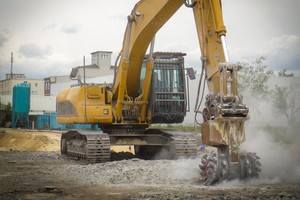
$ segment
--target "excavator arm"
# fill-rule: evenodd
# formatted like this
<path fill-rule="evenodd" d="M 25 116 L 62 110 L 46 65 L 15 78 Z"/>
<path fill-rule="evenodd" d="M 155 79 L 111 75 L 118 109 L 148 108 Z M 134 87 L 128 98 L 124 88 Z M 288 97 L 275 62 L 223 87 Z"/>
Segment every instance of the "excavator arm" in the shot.
<path fill-rule="evenodd" d="M 195 112 L 202 113 L 204 121 L 201 127 L 202 141 L 204 144 L 216 147 L 218 150 L 217 154 L 203 154 L 201 160 L 200 166 L 202 176 L 205 181 L 205 184 L 210 185 L 214 183 L 225 179 L 246 178 L 258 176 L 261 164 L 258 160 L 260 158 L 254 153 L 240 153 L 240 145 L 245 139 L 244 123 L 248 118 L 248 108 L 243 104 L 241 96 L 239 96 L 237 88 L 237 72 L 240 67 L 235 64 L 230 63 L 225 40 L 226 30 L 223 20 L 221 0 L 195 0 L 193 3 L 193 8 L 200 48 L 201 48 L 202 63 L 206 76 L 206 80 L 209 93 L 206 97 L 205 107 L 202 112 L 197 109 L 201 106 L 196 106 Z"/>

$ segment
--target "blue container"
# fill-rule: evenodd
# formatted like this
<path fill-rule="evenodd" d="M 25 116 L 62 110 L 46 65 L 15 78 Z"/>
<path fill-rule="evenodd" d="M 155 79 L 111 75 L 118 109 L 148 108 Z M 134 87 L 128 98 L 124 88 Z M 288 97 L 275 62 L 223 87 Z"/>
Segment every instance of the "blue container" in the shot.
<path fill-rule="evenodd" d="M 30 87 L 28 84 L 24 83 L 20 84 L 19 84 L 13 87 L 13 100 L 12 111 L 16 113 L 29 113 L 30 109 Z"/>
<path fill-rule="evenodd" d="M 36 128 L 39 129 L 48 129 L 50 128 L 49 125 L 50 127 L 49 122 L 49 116 L 47 115 L 38 115 L 37 117 L 37 121 Z"/>
<path fill-rule="evenodd" d="M 19 84 L 13 87 L 13 92 L 12 111 L 12 128 L 15 128 L 21 126 L 23 127 L 24 126 L 27 128 L 29 128 L 29 116 L 28 116 L 30 109 L 30 86 L 27 84 L 25 83 L 21 83 L 23 84 Z"/>
<path fill-rule="evenodd" d="M 57 114 L 58 113 L 50 113 L 48 114 L 50 118 L 50 128 L 53 129 L 66 129 L 66 125 L 64 124 L 59 124 L 56 122 Z"/>

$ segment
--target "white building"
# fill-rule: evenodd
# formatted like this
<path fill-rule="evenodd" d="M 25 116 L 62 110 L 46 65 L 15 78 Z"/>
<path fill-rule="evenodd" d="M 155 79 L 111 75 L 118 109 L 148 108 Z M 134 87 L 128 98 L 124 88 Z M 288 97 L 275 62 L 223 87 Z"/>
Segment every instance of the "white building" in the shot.
<path fill-rule="evenodd" d="M 97 77 L 102 76 L 111 75 L 114 73 L 113 69 L 114 69 L 111 65 L 111 58 L 112 52 L 106 51 L 99 51 L 91 53 L 91 64 L 89 65 L 73 67 L 69 77 L 72 79 L 83 79 L 85 72 L 85 77 Z"/>
<path fill-rule="evenodd" d="M 44 95 L 44 81 L 43 79 L 39 79 L 25 78 L 27 77 L 23 74 L 13 74 L 13 78 L 10 78 L 10 73 L 8 76 L 8 74 L 6 75 L 7 79 L 4 80 L 0 80 L 0 94 L 3 95 L 12 95 L 13 87 L 14 86 L 18 84 L 25 83 L 29 84 L 30 86 L 30 91 L 31 95 Z"/>
<path fill-rule="evenodd" d="M 30 87 L 30 110 L 31 114 L 34 114 L 48 112 L 56 112 L 55 97 L 51 96 L 45 96 L 44 89 L 44 80 L 42 79 L 38 79 L 28 78 L 23 74 L 13 74 L 12 79 L 10 74 L 5 77 L 9 78 L 10 79 L 0 80 L 0 91 L 1 103 L 6 104 L 10 102 L 12 105 L 12 101 L 13 87 L 19 84 L 23 83 L 27 83 Z"/>
<path fill-rule="evenodd" d="M 111 65 L 111 58 L 112 52 L 108 51 L 98 51 L 91 53 L 91 55 L 92 60 L 91 63 L 97 65 L 99 67 L 100 73 L 101 76 L 110 75 L 112 74 L 113 67 Z"/>
<path fill-rule="evenodd" d="M 44 79 L 45 83 L 45 90 L 44 92 L 47 97 L 52 95 L 56 96 L 61 89 L 65 88 L 78 83 L 78 81 L 83 83 L 84 75 L 84 69 L 85 71 L 86 83 L 112 83 L 114 71 L 114 67 L 111 64 L 111 58 L 112 52 L 108 51 L 97 51 L 92 53 L 91 54 L 91 64 L 84 66 L 79 66 L 72 68 L 69 76 L 51 76 Z"/>

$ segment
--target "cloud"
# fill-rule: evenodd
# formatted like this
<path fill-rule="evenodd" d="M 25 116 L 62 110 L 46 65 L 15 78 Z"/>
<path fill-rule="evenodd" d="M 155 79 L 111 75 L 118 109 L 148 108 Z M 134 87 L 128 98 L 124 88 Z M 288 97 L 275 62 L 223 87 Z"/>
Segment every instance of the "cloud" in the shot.
<path fill-rule="evenodd" d="M 2 29 L 0 33 L 0 47 L 4 46 L 5 43 L 9 40 L 11 36 L 11 32 L 10 31 L 6 29 Z"/>
<path fill-rule="evenodd" d="M 293 70 L 298 69 L 299 69 L 300 65 L 300 59 L 299 55 L 300 49 L 300 37 L 297 35 L 282 35 L 280 36 L 271 38 L 269 42 L 264 45 L 262 49 L 262 55 L 266 56 L 268 61 L 270 65 L 273 69 L 281 69 L 285 68 Z"/>
<path fill-rule="evenodd" d="M 300 50 L 300 35 L 294 34 L 284 34 L 280 35 L 271 37 L 267 40 L 260 40 L 260 42 L 254 41 L 251 43 L 243 43 L 239 45 L 229 46 L 229 51 L 230 57 L 234 62 L 238 61 L 242 61 L 249 62 L 257 58 L 262 56 L 266 58 L 266 63 L 270 69 L 274 70 L 278 70 L 287 69 L 290 71 L 299 71 L 300 67 L 300 58 L 299 54 Z"/>
<path fill-rule="evenodd" d="M 41 47 L 36 45 L 36 44 L 31 43 L 29 44 L 25 44 L 20 47 L 18 52 L 22 55 L 27 58 L 43 58 L 52 54 L 52 50 L 50 46 Z"/>
<path fill-rule="evenodd" d="M 266 54 L 272 56 L 276 56 L 283 53 L 286 54 L 286 51 L 292 48 L 290 47 L 292 46 L 294 47 L 299 46 L 300 40 L 298 36 L 294 35 L 282 35 L 282 36 L 270 38 L 272 39 L 266 44 L 265 45 L 263 49 L 264 54 Z"/>
<path fill-rule="evenodd" d="M 82 64 L 82 57 L 69 57 L 65 54 L 58 53 L 54 53 L 48 56 L 41 59 L 28 59 L 23 56 L 15 56 L 13 72 L 16 73 L 23 73 L 29 78 L 43 78 L 51 76 L 62 75 L 69 75 L 71 71 L 72 67 L 74 67 Z M 10 59 L 5 60 L 0 60 L 3 61 L 3 65 L 1 62 L 0 73 L 0 80 L 4 78 L 6 73 L 10 73 Z M 10 52 L 9 54 L 8 56 L 10 56 Z"/>
<path fill-rule="evenodd" d="M 81 27 L 81 25 L 79 24 L 64 24 L 61 29 L 63 32 L 70 34 L 75 34 L 79 32 Z"/>
<path fill-rule="evenodd" d="M 58 25 L 57 24 L 53 22 L 54 23 L 51 23 L 47 24 L 44 28 L 44 30 L 47 30 L 45 31 L 57 28 Z"/>

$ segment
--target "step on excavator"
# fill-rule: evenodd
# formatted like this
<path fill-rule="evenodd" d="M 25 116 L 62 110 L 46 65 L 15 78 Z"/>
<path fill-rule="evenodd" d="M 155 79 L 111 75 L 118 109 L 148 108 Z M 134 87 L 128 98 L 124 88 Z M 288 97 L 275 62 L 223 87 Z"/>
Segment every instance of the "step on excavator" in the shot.
<path fill-rule="evenodd" d="M 73 157 L 85 159 L 90 162 L 106 162 L 110 160 L 110 145 L 133 145 L 136 154 L 146 159 L 162 158 L 167 159 L 175 159 L 183 157 L 197 157 L 197 141 L 195 135 L 174 130 L 149 128 L 150 124 L 163 123 L 161 124 L 182 123 L 186 114 L 187 102 L 186 71 L 192 78 L 194 74 L 184 68 L 184 53 L 172 53 L 154 52 L 155 35 L 159 30 L 175 13 L 178 9 L 184 5 L 189 9 L 193 10 L 199 45 L 201 52 L 202 69 L 195 109 L 195 114 L 202 114 L 204 120 L 201 125 L 202 143 L 216 148 L 217 152 L 201 154 L 199 159 L 200 175 L 206 186 L 225 180 L 234 179 L 245 179 L 255 177 L 259 175 L 261 165 L 258 156 L 254 153 L 240 152 L 240 145 L 245 139 L 245 129 L 244 124 L 248 117 L 249 109 L 243 102 L 237 90 L 237 72 L 241 67 L 230 62 L 225 41 L 226 29 L 223 21 L 221 0 L 139 0 L 128 17 L 128 21 L 124 36 L 123 46 L 116 62 L 116 71 L 113 84 L 82 84 L 61 90 L 57 97 L 58 123 L 69 124 L 97 124 L 102 131 L 87 131 L 71 130 L 61 135 L 61 153 Z M 199 109 L 204 95 L 199 93 L 203 78 L 210 94 L 206 96 L 204 110 Z M 149 46 L 149 54 L 145 54 Z"/>

